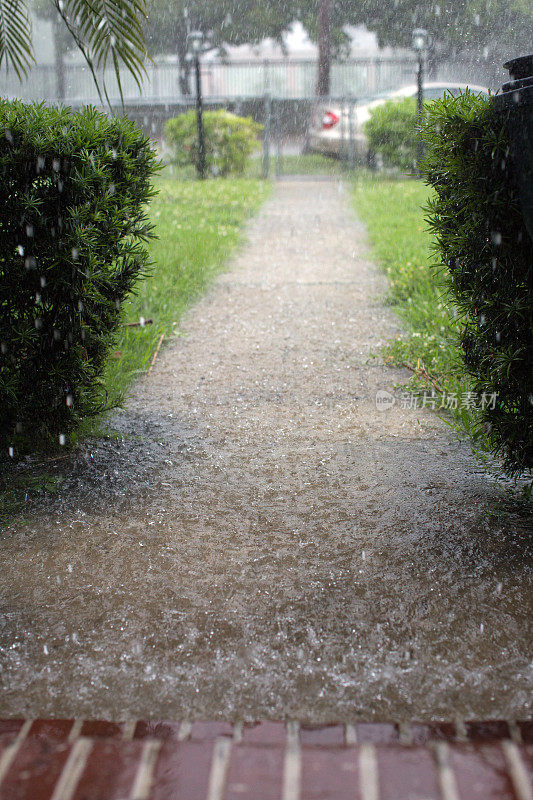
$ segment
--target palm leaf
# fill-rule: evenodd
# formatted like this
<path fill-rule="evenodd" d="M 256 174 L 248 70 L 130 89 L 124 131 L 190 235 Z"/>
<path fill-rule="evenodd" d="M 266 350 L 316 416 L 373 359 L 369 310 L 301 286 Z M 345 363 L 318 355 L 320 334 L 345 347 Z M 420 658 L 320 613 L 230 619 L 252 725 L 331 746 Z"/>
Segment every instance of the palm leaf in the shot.
<path fill-rule="evenodd" d="M 4 62 L 8 70 L 12 67 L 20 80 L 27 75 L 29 69 L 34 61 L 33 50 L 31 38 L 31 25 L 25 0 L 0 0 L 0 66 Z"/>
<path fill-rule="evenodd" d="M 112 66 L 117 80 L 122 103 L 124 104 L 122 84 L 120 76 L 120 65 L 123 64 L 134 78 L 139 88 L 146 73 L 144 62 L 147 54 L 143 34 L 142 23 L 146 16 L 145 0 L 54 0 L 57 9 L 73 36 L 88 64 L 101 96 L 96 70 L 104 70 L 108 66 Z M 103 90 L 109 103 L 107 87 L 103 79 Z"/>

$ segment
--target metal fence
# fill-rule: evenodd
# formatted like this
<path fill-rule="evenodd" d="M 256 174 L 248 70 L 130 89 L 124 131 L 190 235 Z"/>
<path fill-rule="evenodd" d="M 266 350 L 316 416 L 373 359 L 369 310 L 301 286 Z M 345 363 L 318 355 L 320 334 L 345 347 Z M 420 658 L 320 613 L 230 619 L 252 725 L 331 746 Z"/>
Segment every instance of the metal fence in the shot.
<path fill-rule="evenodd" d="M 313 95 L 316 78 L 316 61 L 287 59 L 264 61 L 255 60 L 227 63 L 206 60 L 202 65 L 202 88 L 205 98 L 248 98 L 260 96 L 267 92 L 281 98 L 304 98 Z M 65 65 L 64 78 L 65 92 L 62 98 L 58 92 L 59 81 L 54 65 L 38 65 L 33 68 L 29 79 L 21 84 L 14 74 L 0 73 L 0 95 L 30 101 L 52 101 L 63 100 L 70 103 L 97 102 L 97 96 L 90 71 L 84 64 Z M 372 57 L 333 63 L 331 74 L 331 92 L 336 95 L 351 94 L 361 97 L 392 89 L 414 80 L 415 61 L 407 57 L 386 58 Z M 130 74 L 123 70 L 121 80 L 126 100 L 153 104 L 187 99 L 180 91 L 180 74 L 178 64 L 159 64 L 147 66 L 147 73 L 141 92 Z M 115 101 L 119 100 L 118 86 L 112 69 L 104 74 L 110 98 Z"/>

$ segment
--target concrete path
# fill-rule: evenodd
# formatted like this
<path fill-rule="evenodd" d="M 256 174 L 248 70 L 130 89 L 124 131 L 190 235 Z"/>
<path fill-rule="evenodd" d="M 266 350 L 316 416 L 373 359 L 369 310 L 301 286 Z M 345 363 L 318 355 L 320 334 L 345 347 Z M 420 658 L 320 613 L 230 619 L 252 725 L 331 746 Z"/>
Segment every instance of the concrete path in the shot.
<path fill-rule="evenodd" d="M 305 722 L 430 718 L 525 718 L 531 712 L 530 629 L 531 593 L 525 522 L 502 504 L 496 487 L 434 413 L 400 407 L 377 410 L 376 395 L 404 377 L 371 358 L 400 325 L 383 303 L 385 281 L 369 261 L 365 232 L 353 214 L 347 189 L 333 182 L 287 181 L 276 185 L 273 196 L 250 227 L 248 244 L 183 323 L 183 334 L 163 350 L 152 374 L 138 383 L 127 409 L 111 422 L 122 438 L 90 443 L 69 466 L 59 497 L 35 511 L 1 538 L 0 712 L 9 715 L 184 719 L 293 717 Z"/>

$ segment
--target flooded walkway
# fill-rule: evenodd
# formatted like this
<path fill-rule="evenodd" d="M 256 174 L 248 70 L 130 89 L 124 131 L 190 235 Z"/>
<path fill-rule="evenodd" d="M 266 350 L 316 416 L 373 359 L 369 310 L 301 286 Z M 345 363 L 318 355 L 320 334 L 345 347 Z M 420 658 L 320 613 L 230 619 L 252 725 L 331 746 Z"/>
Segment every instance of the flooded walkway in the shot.
<path fill-rule="evenodd" d="M 352 213 L 348 191 L 336 183 L 289 181 L 277 184 L 272 198 L 249 228 L 249 243 L 184 322 L 184 333 L 163 350 L 151 375 L 138 383 L 127 408 L 109 422 L 121 436 L 88 444 L 71 462 L 59 463 L 65 477 L 60 496 L 36 507 L 0 537 L 0 715 L 180 719 L 247 719 L 295 717 L 306 722 L 430 718 L 524 718 L 531 713 L 531 592 L 526 522 L 502 506 L 496 486 L 476 467 L 468 448 L 452 439 L 446 425 L 428 411 L 375 407 L 376 391 L 391 390 L 401 375 L 369 358 L 400 324 L 382 302 L 386 286 L 368 257 L 364 231 Z"/>

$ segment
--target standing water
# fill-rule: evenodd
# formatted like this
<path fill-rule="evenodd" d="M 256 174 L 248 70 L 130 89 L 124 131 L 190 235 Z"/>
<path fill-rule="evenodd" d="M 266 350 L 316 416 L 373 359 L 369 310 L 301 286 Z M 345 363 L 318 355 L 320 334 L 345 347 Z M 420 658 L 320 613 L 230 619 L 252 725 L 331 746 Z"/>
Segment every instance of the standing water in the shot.
<path fill-rule="evenodd" d="M 353 216 L 343 190 L 333 183 L 292 182 L 279 183 L 272 198 L 249 229 L 249 244 L 185 321 L 186 334 L 163 351 L 152 374 L 138 383 L 127 409 L 111 421 L 120 438 L 93 442 L 59 466 L 65 477 L 60 496 L 32 510 L 1 536 L 0 714 L 172 718 L 251 718 L 296 716 L 302 720 L 524 716 L 531 712 L 530 554 L 526 522 L 502 507 L 496 489 L 434 413 L 394 405 L 378 411 L 375 398 L 405 376 L 371 361 L 381 342 L 398 331 L 398 320 L 382 305 L 385 283 L 368 260 L 364 231 Z"/>

